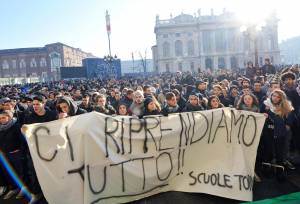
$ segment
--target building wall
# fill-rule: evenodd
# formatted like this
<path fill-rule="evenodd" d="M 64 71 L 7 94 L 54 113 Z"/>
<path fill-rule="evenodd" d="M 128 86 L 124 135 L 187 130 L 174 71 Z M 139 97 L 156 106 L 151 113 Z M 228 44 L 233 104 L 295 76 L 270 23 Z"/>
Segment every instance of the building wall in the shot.
<path fill-rule="evenodd" d="M 0 50 L 0 78 L 11 78 L 13 77 L 24 78 L 25 81 L 28 81 L 27 78 L 34 78 L 38 77 L 41 81 L 54 80 L 58 80 L 60 75 L 59 71 L 61 66 L 68 67 L 78 66 L 82 66 L 82 59 L 89 57 L 94 57 L 92 54 L 84 52 L 77 48 L 73 48 L 69 46 L 65 45 L 61 43 L 56 43 L 52 44 L 48 44 L 43 47 L 33 48 L 20 48 L 16 49 Z"/>
<path fill-rule="evenodd" d="M 274 64 L 280 64 L 280 55 L 278 45 L 278 34 L 277 29 L 278 20 L 274 14 L 266 20 L 266 24 L 261 31 L 254 31 L 255 27 L 249 27 L 245 32 L 241 32 L 242 23 L 238 21 L 236 17 L 231 13 L 226 12 L 217 16 L 213 15 L 207 16 L 201 16 L 201 12 L 194 16 L 184 14 L 165 20 L 160 20 L 157 15 L 155 28 L 156 40 L 156 45 L 152 48 L 153 53 L 154 65 L 158 67 L 159 72 L 171 71 L 172 72 L 179 70 L 184 71 L 198 71 L 198 69 L 203 69 L 211 67 L 212 69 L 225 68 L 231 69 L 244 67 L 247 61 L 254 61 L 255 39 L 257 39 L 258 45 L 258 59 L 271 58 Z"/>

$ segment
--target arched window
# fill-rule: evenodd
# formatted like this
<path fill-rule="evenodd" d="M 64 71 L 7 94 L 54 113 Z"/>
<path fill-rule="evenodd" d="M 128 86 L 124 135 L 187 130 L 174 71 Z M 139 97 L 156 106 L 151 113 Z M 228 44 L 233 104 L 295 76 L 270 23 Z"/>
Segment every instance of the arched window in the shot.
<path fill-rule="evenodd" d="M 176 41 L 175 42 L 175 55 L 178 56 L 182 56 L 183 54 L 183 46 L 182 41 L 178 40 Z"/>
<path fill-rule="evenodd" d="M 21 59 L 20 63 L 19 64 L 20 68 L 25 68 L 26 67 L 26 63 L 24 59 Z"/>
<path fill-rule="evenodd" d="M 163 45 L 163 57 L 169 57 L 170 55 L 170 43 L 166 42 L 164 42 Z"/>
<path fill-rule="evenodd" d="M 41 57 L 40 63 L 40 67 L 46 67 L 47 65 L 46 59 L 43 57 L 42 59 Z"/>
<path fill-rule="evenodd" d="M 213 65 L 212 59 L 210 58 L 206 58 L 205 61 L 205 68 L 208 69 L 212 69 Z"/>
<path fill-rule="evenodd" d="M 194 55 L 194 41 L 193 40 L 189 40 L 187 45 L 188 49 L 188 56 L 190 56 Z"/>
<path fill-rule="evenodd" d="M 30 67 L 37 67 L 37 64 L 35 58 L 32 58 L 30 63 Z"/>
<path fill-rule="evenodd" d="M 219 57 L 218 60 L 218 68 L 224 69 L 225 67 L 225 59 L 223 57 Z"/>
<path fill-rule="evenodd" d="M 7 61 L 8 60 L 4 60 L 2 64 L 2 68 L 5 69 L 9 69 L 9 65 Z"/>

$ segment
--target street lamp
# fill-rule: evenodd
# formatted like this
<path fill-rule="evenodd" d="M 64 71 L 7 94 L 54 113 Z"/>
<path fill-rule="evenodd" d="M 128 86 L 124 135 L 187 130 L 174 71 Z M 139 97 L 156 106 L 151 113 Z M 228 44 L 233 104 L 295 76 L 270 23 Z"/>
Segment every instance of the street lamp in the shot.
<path fill-rule="evenodd" d="M 116 54 L 114 57 L 109 54 L 109 55 L 104 56 L 104 61 L 108 67 L 107 71 L 109 75 L 109 77 L 115 77 L 116 75 L 115 70 L 113 68 L 114 63 L 117 59 L 117 58 Z"/>

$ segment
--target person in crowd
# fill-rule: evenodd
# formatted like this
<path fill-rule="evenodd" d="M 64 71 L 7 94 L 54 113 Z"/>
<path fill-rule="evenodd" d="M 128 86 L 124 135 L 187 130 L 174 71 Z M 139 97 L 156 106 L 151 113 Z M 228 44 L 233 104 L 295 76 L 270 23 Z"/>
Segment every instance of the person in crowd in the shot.
<path fill-rule="evenodd" d="M 225 106 L 228 107 L 229 105 L 229 100 L 223 95 L 222 88 L 220 85 L 214 85 L 213 88 L 213 95 L 217 96 L 219 101 Z"/>
<path fill-rule="evenodd" d="M 58 118 L 60 119 L 65 118 L 71 116 L 79 115 L 87 112 L 83 109 L 79 108 L 75 102 L 74 102 L 72 98 L 64 96 L 61 96 L 57 101 L 56 106 L 58 113 Z"/>
<path fill-rule="evenodd" d="M 121 102 L 118 104 L 117 111 L 117 115 L 126 116 L 132 115 L 131 114 L 128 109 L 127 104 Z"/>
<path fill-rule="evenodd" d="M 88 94 L 84 94 L 82 97 L 82 101 L 80 105 L 78 107 L 87 111 L 87 112 L 91 112 L 93 111 L 93 107 L 90 101 L 90 95 Z"/>
<path fill-rule="evenodd" d="M 112 115 L 116 114 L 116 112 L 114 108 L 110 105 L 107 104 L 107 100 L 105 95 L 103 94 L 101 94 L 96 97 L 96 104 L 94 108 L 94 110 L 100 113 L 102 113 L 108 115 Z"/>
<path fill-rule="evenodd" d="M 22 149 L 24 149 L 23 144 L 24 146 L 24 142 L 23 136 L 21 132 L 20 125 L 17 119 L 13 115 L 12 110 L 1 110 L 0 113 L 0 153 L 2 157 L 6 158 L 6 160 L 10 165 L 16 173 L 19 179 L 23 180 L 24 178 L 23 165 L 23 161 L 22 161 L 24 157 Z M 6 166 L 1 164 L 0 168 L 1 168 L 0 180 L 1 180 L 2 191 L 2 195 L 4 194 L 3 200 L 9 199 L 17 194 L 21 191 L 14 180 L 12 176 L 8 173 L 9 171 L 4 167 Z"/>
<path fill-rule="evenodd" d="M 271 63 L 269 58 L 265 58 L 265 63 L 261 69 L 261 74 L 265 76 L 267 74 L 274 74 L 276 73 L 276 69 L 275 68 Z"/>
<path fill-rule="evenodd" d="M 209 94 L 207 90 L 207 83 L 202 80 L 197 80 L 195 83 L 195 87 L 196 87 L 194 91 L 196 93 L 200 93 L 203 97 L 208 98 Z"/>
<path fill-rule="evenodd" d="M 167 93 L 166 94 L 166 103 L 161 112 L 162 112 L 163 115 L 166 116 L 169 114 L 174 113 L 178 113 L 180 112 L 180 108 L 178 104 L 177 105 L 177 100 L 175 94 L 173 92 L 169 92 Z"/>
<path fill-rule="evenodd" d="M 277 178 L 281 180 L 284 179 L 285 172 L 285 168 L 289 169 L 295 169 L 294 165 L 288 160 L 288 156 L 290 135 L 290 128 L 293 121 L 291 114 L 293 108 L 290 102 L 283 91 L 276 88 L 264 102 L 265 107 L 262 111 L 267 117 L 261 140 L 261 143 L 263 151 L 262 159 L 264 163 L 272 163 L 273 160 L 275 160 L 276 164 L 285 167 L 277 170 Z"/>
<path fill-rule="evenodd" d="M 186 100 L 182 95 L 180 91 L 178 89 L 174 89 L 171 91 L 175 94 L 177 102 L 177 103 L 179 106 L 179 111 L 181 112 L 186 105 L 187 101 Z"/>
<path fill-rule="evenodd" d="M 185 109 L 184 107 L 183 112 L 185 112 L 200 111 L 204 110 L 204 108 L 201 104 L 200 101 L 200 97 L 202 101 L 203 100 L 203 96 L 199 93 L 192 93 L 189 97 L 188 102 L 186 104 Z"/>
<path fill-rule="evenodd" d="M 142 116 L 153 115 L 159 115 L 161 110 L 160 104 L 158 102 L 155 98 L 154 96 L 147 96 L 149 97 L 145 98 L 144 103 L 144 115 Z"/>
<path fill-rule="evenodd" d="M 127 108 L 129 108 L 133 102 L 133 95 L 134 91 L 132 89 L 128 89 L 126 92 L 125 96 L 123 96 L 123 99 L 122 97 L 121 102 L 126 104 Z"/>
<path fill-rule="evenodd" d="M 20 110 L 19 106 L 17 106 L 16 102 L 13 100 L 7 97 L 5 97 L 1 99 L 0 102 L 2 105 L 3 110 L 8 110 L 12 112 L 13 112 L 14 117 L 17 118 L 18 122 L 22 125 L 24 120 L 24 111 Z"/>
<path fill-rule="evenodd" d="M 238 103 L 239 96 L 238 87 L 235 85 L 231 85 L 229 90 L 228 99 L 230 108 L 231 107 L 236 107 L 237 101 Z"/>
<path fill-rule="evenodd" d="M 116 91 L 115 94 L 115 100 L 113 102 L 112 101 L 110 105 L 116 110 L 117 110 L 118 106 L 118 105 L 121 101 L 121 93 L 118 91 Z"/>
<path fill-rule="evenodd" d="M 244 110 L 254 112 L 260 112 L 258 98 L 257 100 L 256 96 L 250 93 L 246 94 L 243 94 L 240 98 L 239 100 L 236 108 L 239 110 Z"/>
<path fill-rule="evenodd" d="M 73 99 L 75 101 L 81 101 L 82 100 L 82 96 L 81 91 L 80 89 L 76 89 L 74 92 Z"/>
<path fill-rule="evenodd" d="M 262 104 L 265 99 L 266 99 L 266 95 L 265 94 L 262 90 L 262 85 L 260 81 L 255 81 L 253 85 L 253 93 L 257 98 L 259 102 L 259 104 Z"/>
<path fill-rule="evenodd" d="M 256 74 L 256 68 L 254 67 L 252 62 L 251 61 L 247 63 L 246 71 L 245 76 L 252 81 L 253 81 Z"/>
<path fill-rule="evenodd" d="M 140 90 L 138 90 L 133 93 L 133 102 L 130 107 L 131 108 L 129 108 L 132 114 L 133 115 L 139 117 L 139 118 L 143 116 L 144 114 L 144 103 L 143 105 L 144 100 L 144 96 L 142 91 Z"/>
<path fill-rule="evenodd" d="M 213 95 L 209 97 L 208 100 L 208 109 L 212 109 L 223 108 L 224 106 L 220 101 L 218 97 L 219 96 Z"/>

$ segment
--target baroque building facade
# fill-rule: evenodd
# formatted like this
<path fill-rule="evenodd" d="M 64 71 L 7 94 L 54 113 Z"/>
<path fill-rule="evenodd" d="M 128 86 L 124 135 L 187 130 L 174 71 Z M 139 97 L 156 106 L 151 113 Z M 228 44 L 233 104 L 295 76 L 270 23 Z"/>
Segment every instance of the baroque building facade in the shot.
<path fill-rule="evenodd" d="M 91 54 L 85 52 L 78 48 L 74 48 L 69 46 L 62 43 L 54 43 L 43 46 L 45 47 L 26 48 L 10 49 L 0 50 L 0 78 L 12 79 L 13 77 L 15 83 L 20 82 L 29 82 L 28 78 L 29 79 L 37 79 L 37 81 L 43 81 L 60 80 L 60 72 L 59 74 L 60 67 L 67 67 L 82 66 L 82 60 L 89 57 L 95 57 Z"/>
<path fill-rule="evenodd" d="M 247 61 L 257 62 L 260 66 L 263 65 L 265 58 L 269 58 L 273 64 L 280 64 L 280 53 L 278 45 L 278 19 L 274 13 L 269 16 L 260 30 L 256 30 L 256 25 L 245 25 L 232 13 L 224 11 L 219 15 L 214 15 L 212 10 L 210 15 L 202 15 L 199 9 L 197 14 L 192 15 L 184 14 L 174 17 L 170 16 L 170 19 L 162 20 L 156 15 L 156 22 L 154 31 L 156 36 L 156 45 L 152 46 L 153 67 L 155 71 L 160 72 L 190 71 L 195 72 L 205 69 L 237 69 L 245 67 Z M 242 30 L 245 26 L 247 29 Z"/>

